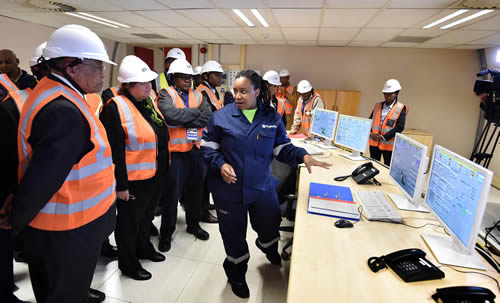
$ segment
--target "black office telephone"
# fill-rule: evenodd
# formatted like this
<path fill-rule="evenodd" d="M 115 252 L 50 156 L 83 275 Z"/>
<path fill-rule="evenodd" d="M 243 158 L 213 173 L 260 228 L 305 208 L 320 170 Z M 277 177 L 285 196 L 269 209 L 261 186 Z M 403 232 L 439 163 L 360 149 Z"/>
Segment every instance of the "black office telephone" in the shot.
<path fill-rule="evenodd" d="M 359 184 L 369 184 L 373 183 L 377 185 L 381 185 L 374 177 L 379 173 L 378 169 L 374 167 L 372 162 L 368 162 L 361 165 L 354 170 L 351 174 L 351 175 L 335 177 L 334 180 L 337 181 L 343 181 L 350 177 L 351 177 Z M 373 179 L 373 182 L 369 180 Z"/>
<path fill-rule="evenodd" d="M 377 257 L 372 257 L 368 259 L 368 265 L 373 272 L 377 272 L 382 269 L 388 266 L 406 282 L 411 282 L 429 280 L 444 278 L 445 274 L 438 268 L 425 258 L 425 252 L 416 248 L 411 249 L 406 249 L 394 252 L 385 256 Z"/>
<path fill-rule="evenodd" d="M 431 296 L 435 302 L 442 303 L 493 303 L 496 296 L 492 291 L 486 288 L 470 286 L 459 286 L 455 287 L 441 288 L 436 289 L 436 293 Z"/>

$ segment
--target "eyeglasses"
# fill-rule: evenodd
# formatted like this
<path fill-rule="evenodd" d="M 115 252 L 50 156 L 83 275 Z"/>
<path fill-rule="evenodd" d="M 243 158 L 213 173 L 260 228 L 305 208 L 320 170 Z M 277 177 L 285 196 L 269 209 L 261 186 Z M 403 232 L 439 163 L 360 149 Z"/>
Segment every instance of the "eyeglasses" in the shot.
<path fill-rule="evenodd" d="M 99 73 L 103 73 L 105 70 L 105 65 L 103 64 L 99 66 L 94 66 L 96 65 L 85 63 L 85 62 L 80 64 L 89 66 L 95 70 L 101 72 Z"/>

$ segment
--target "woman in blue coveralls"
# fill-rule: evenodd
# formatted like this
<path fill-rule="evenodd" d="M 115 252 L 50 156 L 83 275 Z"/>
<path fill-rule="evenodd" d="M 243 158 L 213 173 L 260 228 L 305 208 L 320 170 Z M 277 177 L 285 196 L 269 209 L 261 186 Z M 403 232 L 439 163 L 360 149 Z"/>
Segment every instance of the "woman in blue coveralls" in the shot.
<path fill-rule="evenodd" d="M 304 163 L 310 173 L 312 165 L 327 168 L 330 164 L 313 159 L 306 151 L 291 144 L 279 115 L 270 105 L 260 100 L 269 100 L 262 78 L 253 70 L 243 70 L 236 77 L 234 84 L 234 103 L 229 104 L 213 114 L 203 135 L 201 146 L 203 156 L 210 166 L 208 178 L 208 185 L 214 200 L 219 220 L 219 227 L 227 256 L 226 256 L 223 266 L 234 294 L 242 298 L 249 298 L 249 291 L 245 278 L 249 256 L 248 246 L 246 241 L 247 217 L 248 212 L 252 228 L 259 234 L 255 245 L 265 253 L 267 258 L 272 264 L 279 265 L 281 261 L 278 251 L 279 227 L 281 219 L 279 204 L 275 190 L 278 182 L 271 174 L 270 165 L 274 155 L 281 162 L 292 164 Z"/>

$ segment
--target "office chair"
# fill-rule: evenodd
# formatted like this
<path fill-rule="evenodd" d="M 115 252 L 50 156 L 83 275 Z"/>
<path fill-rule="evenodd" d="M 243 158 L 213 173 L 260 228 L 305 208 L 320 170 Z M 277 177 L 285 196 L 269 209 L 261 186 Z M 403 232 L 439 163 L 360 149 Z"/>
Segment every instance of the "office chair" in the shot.
<path fill-rule="evenodd" d="M 282 216 L 287 218 L 288 220 L 293 222 L 295 218 L 296 204 L 297 200 L 297 196 L 294 194 L 288 194 L 286 204 L 286 209 Z M 293 236 L 284 246 L 281 255 L 282 259 L 286 261 L 290 260 L 291 253 L 293 242 Z M 281 231 L 293 233 L 294 229 L 294 225 L 289 226 L 280 226 L 279 230 Z"/>

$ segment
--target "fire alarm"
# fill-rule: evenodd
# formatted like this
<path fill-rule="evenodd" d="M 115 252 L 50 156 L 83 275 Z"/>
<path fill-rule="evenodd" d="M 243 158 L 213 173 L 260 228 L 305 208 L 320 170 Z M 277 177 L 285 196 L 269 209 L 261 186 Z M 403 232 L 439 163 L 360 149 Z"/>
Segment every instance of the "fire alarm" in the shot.
<path fill-rule="evenodd" d="M 204 54 L 205 52 L 206 54 L 207 50 L 205 47 L 201 47 L 200 50 L 200 52 Z"/>

